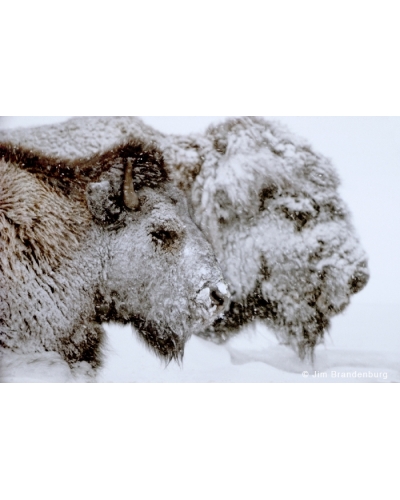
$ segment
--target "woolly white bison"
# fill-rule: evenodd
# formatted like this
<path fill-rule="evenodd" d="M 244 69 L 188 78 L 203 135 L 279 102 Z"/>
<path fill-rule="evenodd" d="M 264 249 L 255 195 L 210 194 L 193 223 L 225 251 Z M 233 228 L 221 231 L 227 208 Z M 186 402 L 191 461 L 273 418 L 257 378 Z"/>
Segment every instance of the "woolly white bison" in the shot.
<path fill-rule="evenodd" d="M 62 124 L 2 133 L 9 139 L 66 158 L 79 158 L 122 142 L 129 136 L 155 140 L 164 154 L 167 169 L 173 182 L 186 193 L 193 217 L 213 248 L 230 288 L 232 298 L 228 312 L 200 334 L 217 342 L 223 342 L 238 331 L 242 325 L 260 319 L 266 322 L 282 342 L 292 346 L 301 357 L 310 354 L 329 328 L 330 318 L 344 310 L 349 303 L 351 295 L 359 291 L 366 285 L 369 276 L 366 255 L 361 247 L 351 223 L 349 211 L 338 193 L 339 179 L 330 161 L 315 151 L 307 142 L 292 135 L 288 130 L 277 123 L 254 117 L 234 118 L 209 128 L 205 133 L 182 136 L 161 134 L 134 117 L 75 118 Z"/>
<path fill-rule="evenodd" d="M 191 334 L 205 329 L 223 310 L 228 297 L 227 289 L 211 248 L 190 218 L 184 196 L 169 183 L 162 155 L 156 148 L 139 140 L 132 140 L 114 149 L 86 160 L 62 161 L 4 142 L 0 145 L 0 369 L 6 365 L 9 353 L 56 353 L 71 366 L 85 362 L 95 370 L 100 364 L 104 333 L 101 322 L 112 321 L 134 324 L 146 344 L 158 355 L 167 360 L 182 358 L 185 342 Z"/>

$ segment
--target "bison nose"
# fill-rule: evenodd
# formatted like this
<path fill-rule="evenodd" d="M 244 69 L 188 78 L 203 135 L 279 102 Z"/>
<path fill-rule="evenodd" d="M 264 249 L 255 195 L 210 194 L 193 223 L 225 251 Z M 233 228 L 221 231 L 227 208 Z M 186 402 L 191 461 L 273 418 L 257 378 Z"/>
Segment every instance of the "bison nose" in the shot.
<path fill-rule="evenodd" d="M 210 296 L 212 304 L 217 307 L 218 312 L 224 311 L 228 303 L 230 295 L 226 286 L 222 281 L 215 286 L 210 288 Z"/>
<path fill-rule="evenodd" d="M 367 283 L 369 279 L 369 275 L 367 265 L 364 261 L 356 270 L 350 278 L 349 283 L 350 291 L 354 294 L 360 291 L 364 288 Z"/>

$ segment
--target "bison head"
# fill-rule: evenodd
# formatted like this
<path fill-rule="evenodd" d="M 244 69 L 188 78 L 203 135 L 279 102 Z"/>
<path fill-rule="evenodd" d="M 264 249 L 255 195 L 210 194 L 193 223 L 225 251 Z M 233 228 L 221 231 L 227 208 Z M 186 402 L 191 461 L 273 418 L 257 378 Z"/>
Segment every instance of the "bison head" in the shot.
<path fill-rule="evenodd" d="M 1 195 L 0 210 L 0 282 L 1 309 L 3 313 L 0 324 L 0 348 L 21 351 L 57 351 L 68 363 L 87 362 L 96 368 L 101 360 L 101 346 L 104 333 L 100 323 L 107 321 L 133 323 L 144 342 L 165 360 L 181 359 L 185 342 L 191 334 L 205 329 L 224 311 L 229 294 L 211 247 L 190 217 L 184 195 L 169 182 L 161 153 L 151 145 L 135 140 L 88 159 L 69 161 L 45 156 L 34 150 L 21 148 L 9 143 L 0 144 Z"/>
<path fill-rule="evenodd" d="M 184 345 L 190 334 L 202 331 L 225 310 L 229 294 L 210 245 L 190 218 L 186 200 L 183 194 L 169 183 L 161 154 L 156 148 L 132 141 L 86 163 L 79 161 L 82 171 L 101 171 L 99 179 L 88 184 L 86 193 L 88 206 L 101 231 L 103 243 L 99 249 L 105 263 L 103 276 L 96 293 L 96 308 L 99 321 L 118 321 L 135 325 L 142 339 L 159 355 L 167 360 L 181 358 Z"/>
<path fill-rule="evenodd" d="M 330 162 L 306 144 L 278 125 L 258 118 L 238 118 L 209 128 L 206 134 L 207 145 L 204 138 L 199 138 L 197 160 L 192 160 L 192 171 L 196 171 L 189 196 L 191 200 L 195 220 L 212 245 L 232 292 L 232 302 L 228 313 L 204 335 L 219 341 L 226 339 L 242 325 L 257 318 L 264 319 L 275 331 L 282 341 L 293 346 L 301 356 L 312 352 L 314 346 L 322 338 L 332 316 L 342 311 L 349 303 L 351 295 L 362 289 L 368 281 L 367 261 L 351 223 L 349 212 L 338 193 L 339 180 Z"/>

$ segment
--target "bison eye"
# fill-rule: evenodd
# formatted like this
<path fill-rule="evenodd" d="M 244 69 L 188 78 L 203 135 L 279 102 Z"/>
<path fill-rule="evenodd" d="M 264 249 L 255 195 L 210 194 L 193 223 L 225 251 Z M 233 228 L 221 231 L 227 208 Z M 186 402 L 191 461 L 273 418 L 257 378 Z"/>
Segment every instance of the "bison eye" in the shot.
<path fill-rule="evenodd" d="M 165 250 L 171 250 L 179 247 L 180 237 L 177 231 L 159 228 L 150 232 L 151 237 L 153 242 L 156 246 L 160 247 Z"/>
<path fill-rule="evenodd" d="M 278 192 L 278 188 L 273 185 L 271 185 L 266 187 L 262 188 L 259 194 L 260 208 L 259 206 L 260 211 L 262 211 L 266 209 L 267 200 L 269 200 L 273 199 L 277 196 Z"/>
<path fill-rule="evenodd" d="M 305 211 L 302 211 L 292 210 L 286 207 L 282 207 L 282 211 L 287 219 L 288 219 L 294 222 L 296 227 L 297 231 L 301 231 L 306 224 L 312 219 L 312 214 L 309 213 Z"/>

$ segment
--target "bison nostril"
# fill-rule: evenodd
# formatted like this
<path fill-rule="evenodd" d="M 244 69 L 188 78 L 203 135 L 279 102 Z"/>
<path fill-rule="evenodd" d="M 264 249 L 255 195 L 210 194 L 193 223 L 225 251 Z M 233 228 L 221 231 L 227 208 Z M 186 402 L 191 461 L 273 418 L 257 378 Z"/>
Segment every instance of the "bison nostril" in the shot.
<path fill-rule="evenodd" d="M 197 293 L 196 301 L 203 304 L 209 311 L 210 313 L 215 314 L 215 313 L 219 314 L 225 310 L 229 300 L 231 296 L 225 283 L 222 281 L 212 286 L 207 286 Z"/>
<path fill-rule="evenodd" d="M 211 289 L 210 295 L 211 301 L 213 305 L 217 306 L 218 309 L 223 309 L 225 305 L 228 298 L 228 293 L 225 287 L 219 286 Z"/>
<path fill-rule="evenodd" d="M 364 267 L 363 265 L 364 269 L 359 269 L 354 272 L 349 281 L 349 285 L 351 293 L 355 294 L 363 289 L 367 283 L 369 278 L 369 275 L 365 265 Z"/>
<path fill-rule="evenodd" d="M 215 290 L 211 292 L 211 299 L 214 304 L 218 306 L 223 305 L 224 303 L 224 297 L 222 296 L 221 295 L 219 291 L 215 291 Z"/>

